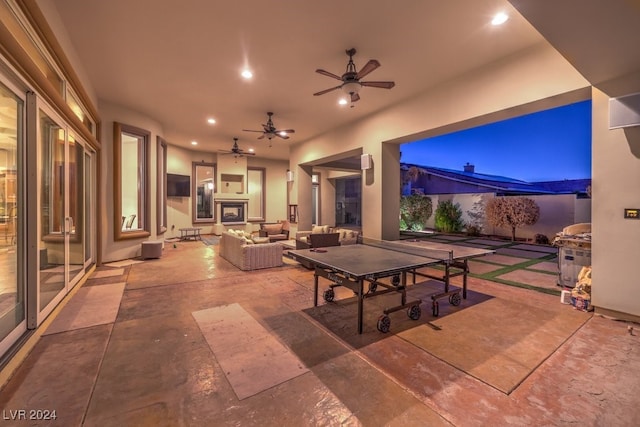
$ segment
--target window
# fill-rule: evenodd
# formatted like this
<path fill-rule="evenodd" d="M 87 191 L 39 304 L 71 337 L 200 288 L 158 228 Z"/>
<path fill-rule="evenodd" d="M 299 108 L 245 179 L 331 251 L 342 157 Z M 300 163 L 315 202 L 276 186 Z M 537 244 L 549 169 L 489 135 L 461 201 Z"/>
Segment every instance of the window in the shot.
<path fill-rule="evenodd" d="M 265 169 L 263 168 L 248 167 L 247 173 L 248 175 L 248 221 L 265 221 Z"/>
<path fill-rule="evenodd" d="M 215 220 L 215 203 L 214 198 L 216 182 L 215 164 L 202 162 L 198 163 L 194 162 L 192 172 L 192 201 L 193 205 L 192 210 L 192 219 L 193 223 L 213 223 Z"/>
<path fill-rule="evenodd" d="M 335 180 L 336 220 L 336 226 L 361 226 L 361 191 L 362 181 L 360 176 L 355 178 L 340 178 Z"/>
<path fill-rule="evenodd" d="M 149 152 L 148 148 L 150 135 L 148 131 L 120 123 L 114 122 L 114 176 L 114 240 L 120 240 L 134 238 L 146 237 L 150 235 L 149 214 L 149 162 L 148 158 Z"/>

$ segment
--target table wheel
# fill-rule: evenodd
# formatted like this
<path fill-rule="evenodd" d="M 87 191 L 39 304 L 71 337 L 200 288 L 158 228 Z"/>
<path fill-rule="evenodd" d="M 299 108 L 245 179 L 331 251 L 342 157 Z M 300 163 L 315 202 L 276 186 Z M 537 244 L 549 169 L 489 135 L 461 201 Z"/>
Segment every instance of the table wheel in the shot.
<path fill-rule="evenodd" d="M 326 302 L 332 302 L 334 299 L 335 295 L 334 290 L 330 288 L 330 289 L 325 290 L 323 294 L 323 297 Z"/>
<path fill-rule="evenodd" d="M 388 316 L 384 314 L 379 317 L 377 324 L 377 328 L 380 332 L 387 333 L 390 329 L 390 324 L 391 322 L 389 316 Z"/>

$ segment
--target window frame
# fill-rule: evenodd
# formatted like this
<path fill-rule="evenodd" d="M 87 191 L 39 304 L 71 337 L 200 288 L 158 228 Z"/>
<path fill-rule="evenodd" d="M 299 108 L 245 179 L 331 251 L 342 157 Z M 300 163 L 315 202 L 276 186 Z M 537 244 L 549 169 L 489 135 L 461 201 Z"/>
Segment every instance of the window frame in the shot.
<path fill-rule="evenodd" d="M 260 216 L 255 217 L 249 216 L 250 210 L 249 202 L 247 205 L 247 222 L 264 222 L 266 219 L 266 177 L 266 168 L 262 167 L 253 167 L 247 166 L 247 192 L 249 195 L 249 186 L 251 183 L 251 176 L 250 171 L 260 172 L 260 179 L 261 197 Z"/>
<path fill-rule="evenodd" d="M 150 196 L 149 185 L 150 181 L 149 176 L 149 142 L 151 134 L 149 131 L 129 125 L 114 121 L 113 134 L 113 205 L 114 215 L 113 219 L 114 233 L 114 240 L 118 241 L 131 239 L 144 238 L 150 236 Z M 142 173 L 136 171 L 141 175 L 142 183 L 142 188 L 138 190 L 138 212 L 142 211 L 141 219 L 143 226 L 139 229 L 128 231 L 122 230 L 122 133 L 127 133 L 139 138 L 142 142 L 142 146 L 138 146 L 143 169 Z"/>
<path fill-rule="evenodd" d="M 157 150 L 157 160 L 156 171 L 157 175 L 156 184 L 156 212 L 157 234 L 159 235 L 164 234 L 167 230 L 167 150 L 168 142 L 158 135 L 156 144 Z"/>
<path fill-rule="evenodd" d="M 217 167 L 216 163 L 203 162 L 192 162 L 191 192 L 192 204 L 192 224 L 212 224 L 216 223 L 217 217 L 217 212 L 216 199 L 215 195 L 217 191 L 217 174 L 216 176 Z M 213 184 L 214 186 L 212 193 L 212 198 L 211 202 L 213 205 L 213 213 L 212 218 L 198 218 L 198 212 L 197 173 L 197 167 L 210 167 L 212 171 Z"/>

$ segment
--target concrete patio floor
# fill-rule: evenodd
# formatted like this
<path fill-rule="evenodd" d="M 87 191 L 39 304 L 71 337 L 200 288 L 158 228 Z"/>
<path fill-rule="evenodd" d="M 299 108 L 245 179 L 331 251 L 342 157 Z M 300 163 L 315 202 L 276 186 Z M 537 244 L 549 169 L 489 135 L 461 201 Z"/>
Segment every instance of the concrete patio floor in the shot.
<path fill-rule="evenodd" d="M 330 426 L 337 425 L 390 426 L 485 426 L 528 425 L 640 426 L 640 377 L 640 338 L 627 330 L 632 324 L 578 311 L 561 304 L 557 296 L 474 277 L 469 278 L 469 293 L 477 295 L 455 308 L 443 303 L 439 318 L 433 317 L 425 305 L 420 320 L 414 324 L 399 312 L 389 333 L 382 334 L 368 321 L 363 336 L 349 335 L 355 324 L 346 321 L 343 330 L 331 329 L 309 311 L 313 304 L 313 273 L 286 258 L 283 267 L 249 272 L 240 271 L 216 254 L 217 246 L 207 246 L 198 241 L 166 245 L 161 259 L 99 267 L 73 296 L 1 390 L 2 425 L 127 426 Z M 417 327 L 449 326 L 443 332 L 456 334 L 456 340 L 441 336 L 443 350 L 462 353 L 461 364 L 479 357 L 464 347 L 464 336 L 473 337 L 475 344 L 508 334 L 521 353 L 534 353 L 544 337 L 550 322 L 567 318 L 576 320 L 566 338 L 508 393 L 479 378 L 471 368 L 458 369 L 447 357 L 426 351 L 404 335 L 419 333 Z M 17 410 L 56 410 L 56 421 L 11 419 Z M 495 301 L 506 307 L 522 307 L 522 313 L 541 319 L 513 329 L 514 311 L 495 310 Z M 501 359 L 484 359 L 484 367 L 500 375 L 510 349 L 503 347 Z M 457 322 L 461 314 L 472 313 L 491 320 L 492 325 Z M 349 318 L 351 306 L 336 304 L 321 308 Z M 554 265 L 542 264 L 540 269 L 525 267 L 530 273 L 551 270 Z M 476 264 L 501 266 L 499 257 Z M 342 292 L 336 299 L 344 302 L 351 296 Z M 516 279 L 537 280 L 534 273 Z"/>

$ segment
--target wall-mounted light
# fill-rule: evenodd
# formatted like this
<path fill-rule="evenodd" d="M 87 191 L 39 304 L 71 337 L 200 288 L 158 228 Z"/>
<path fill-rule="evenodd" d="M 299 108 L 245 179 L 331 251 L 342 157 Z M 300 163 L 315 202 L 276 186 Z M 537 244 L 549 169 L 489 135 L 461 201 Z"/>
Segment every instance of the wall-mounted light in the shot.
<path fill-rule="evenodd" d="M 372 166 L 372 155 L 370 154 L 362 154 L 361 157 L 361 169 L 363 170 L 367 170 L 371 168 Z"/>
<path fill-rule="evenodd" d="M 286 174 L 286 178 L 287 182 L 293 182 L 294 180 L 294 172 L 290 170 L 287 170 Z"/>

